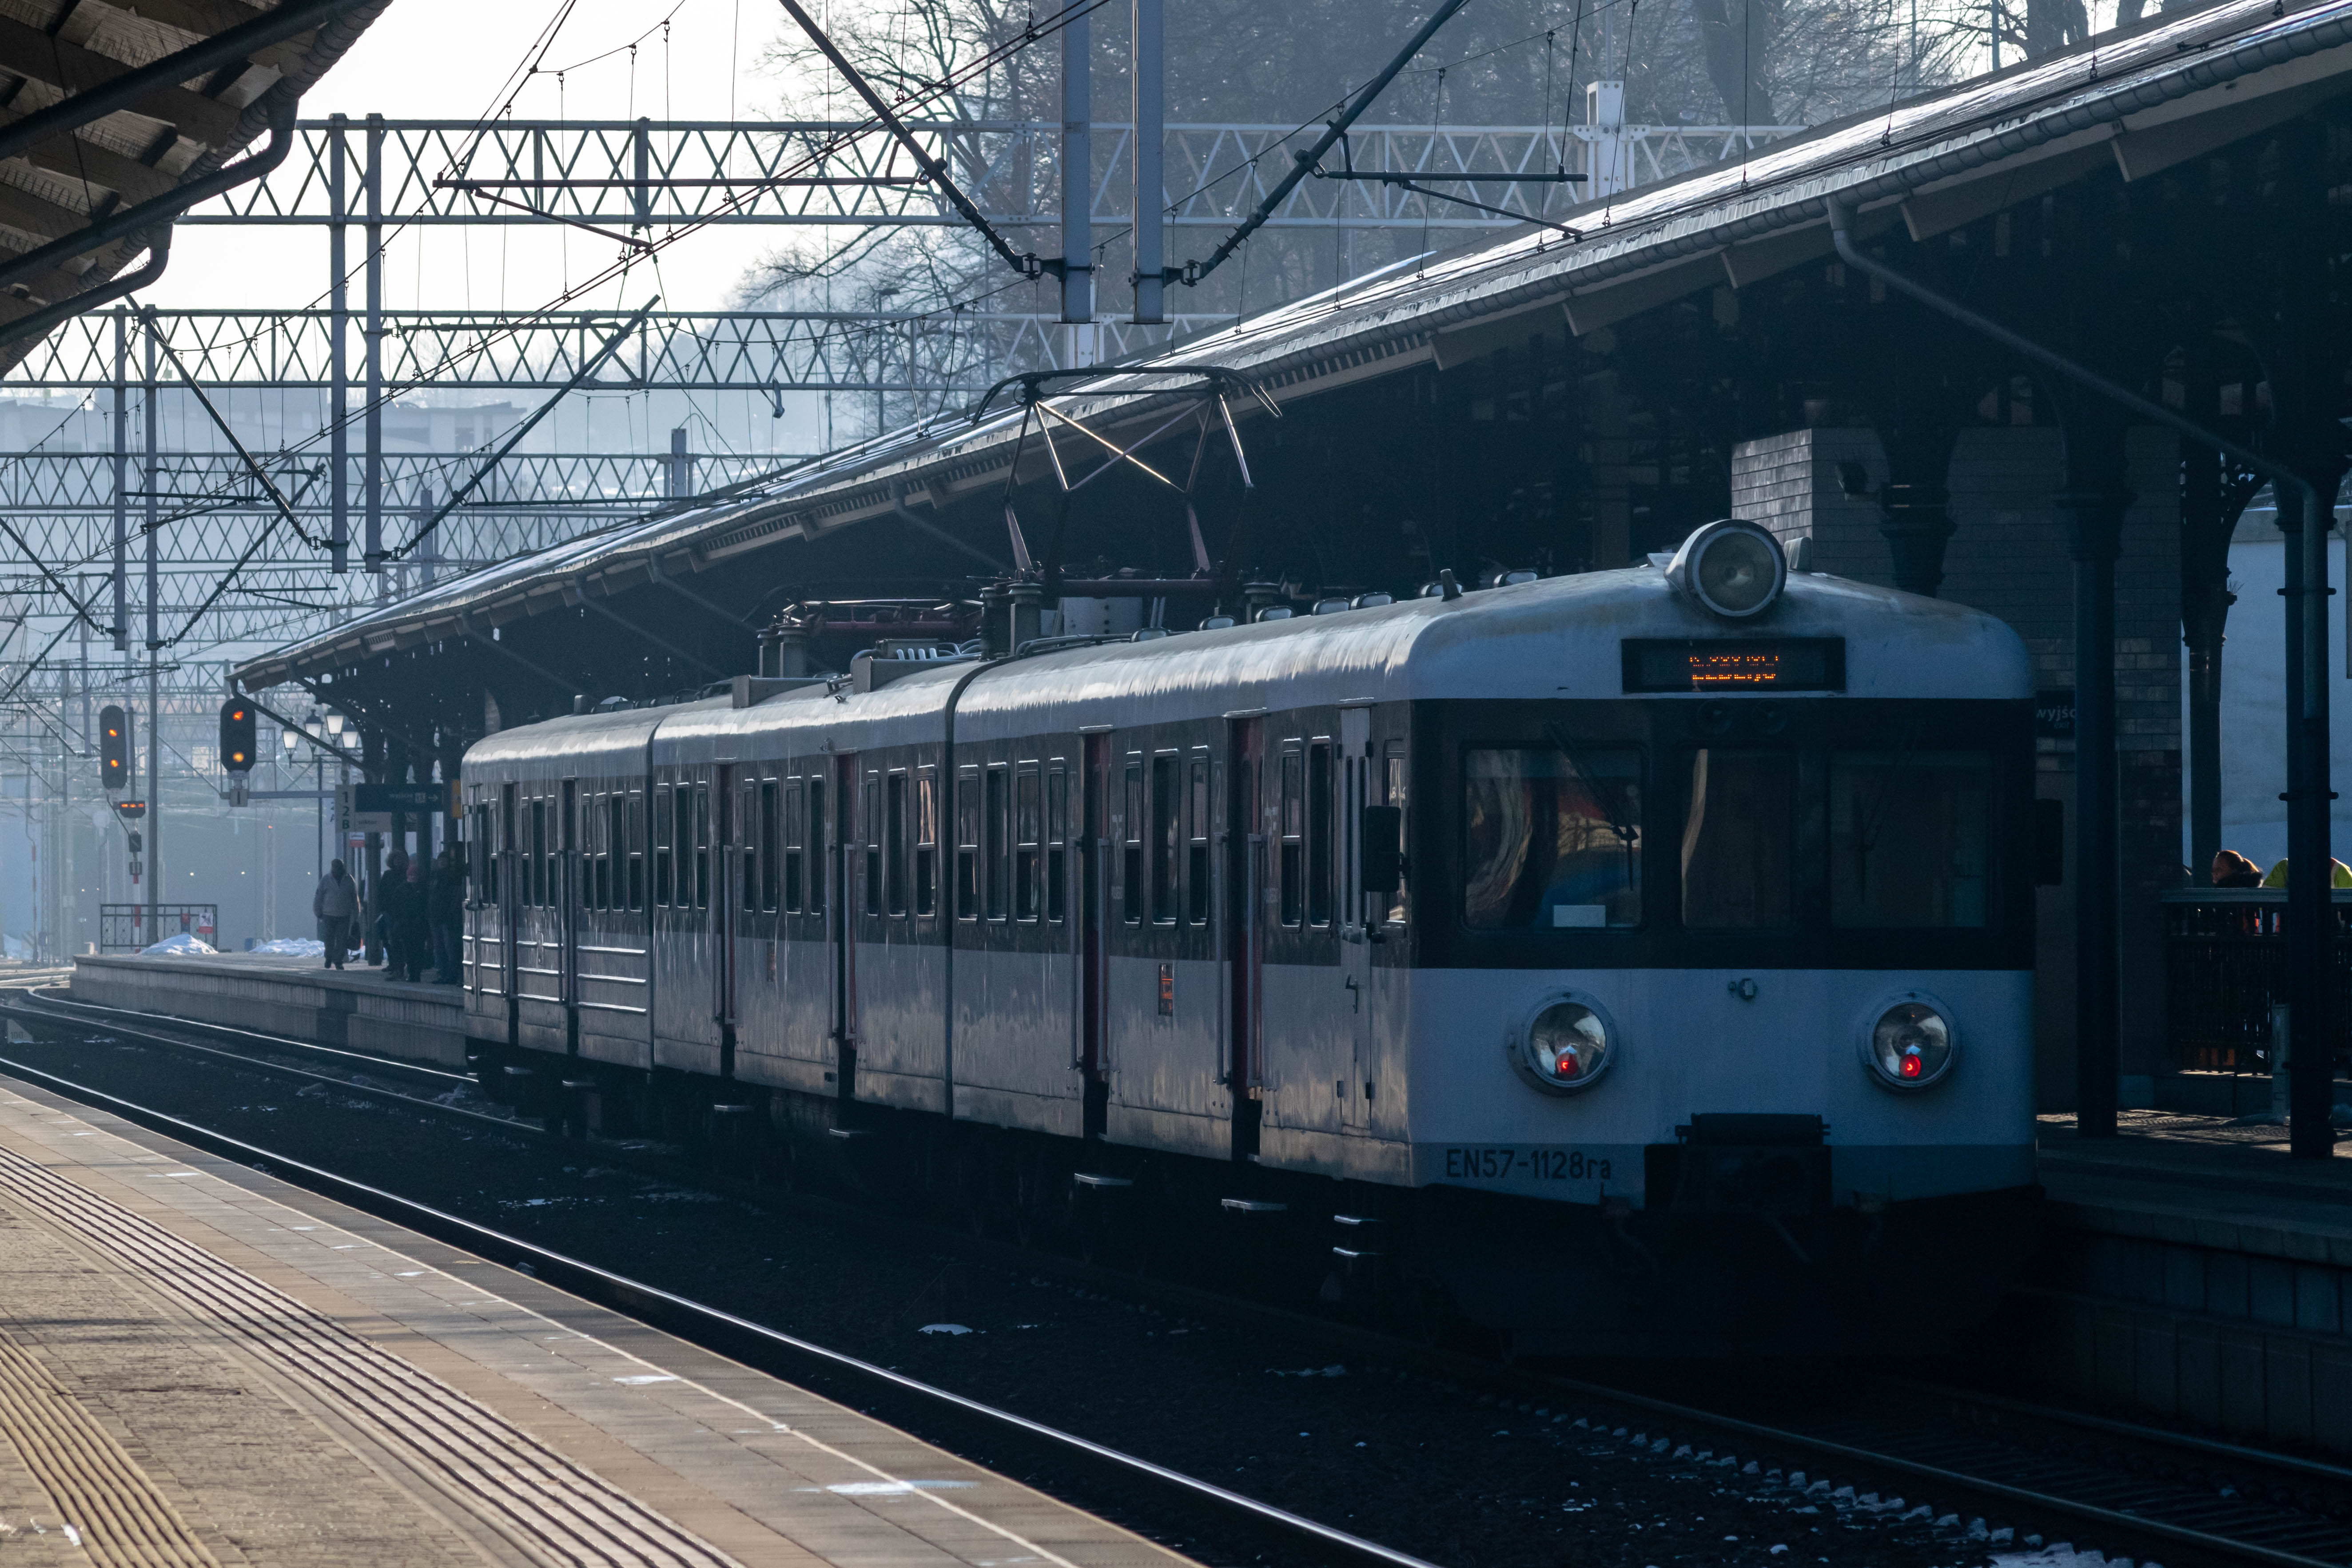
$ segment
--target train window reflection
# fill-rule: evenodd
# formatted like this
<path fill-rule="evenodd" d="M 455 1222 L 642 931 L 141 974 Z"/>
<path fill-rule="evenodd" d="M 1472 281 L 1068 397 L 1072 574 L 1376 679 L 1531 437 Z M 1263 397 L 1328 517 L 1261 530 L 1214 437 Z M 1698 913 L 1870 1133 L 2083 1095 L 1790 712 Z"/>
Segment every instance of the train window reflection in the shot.
<path fill-rule="evenodd" d="M 782 881 L 782 900 L 784 911 L 797 913 L 803 910 L 804 826 L 803 783 L 795 778 L 785 784 L 783 813 L 784 842 Z"/>
<path fill-rule="evenodd" d="M 1284 752 L 1279 760 L 1279 813 L 1277 821 L 1279 843 L 1280 923 L 1294 928 L 1301 923 L 1304 906 L 1304 842 L 1303 757 L 1297 750 Z"/>
<path fill-rule="evenodd" d="M 918 773 L 915 808 L 915 913 L 923 918 L 936 914 L 938 828 L 937 769 L 927 765 Z"/>
<path fill-rule="evenodd" d="M 1210 796 L 1210 763 L 1205 756 L 1195 756 L 1190 763 L 1186 830 L 1188 864 L 1186 868 L 1188 919 L 1195 926 L 1208 923 L 1211 892 L 1210 847 L 1211 816 Z"/>
<path fill-rule="evenodd" d="M 625 818 L 627 872 L 627 908 L 632 910 L 642 910 L 645 906 L 644 858 L 642 842 L 644 799 L 642 792 L 633 791 L 628 794 Z"/>
<path fill-rule="evenodd" d="M 1042 839 L 1041 779 L 1034 766 L 1023 768 L 1016 775 L 1014 814 L 1014 914 L 1019 921 L 1034 921 L 1039 918 L 1041 900 Z"/>
<path fill-rule="evenodd" d="M 1685 927 L 1707 929 L 1776 929 L 1788 927 L 1793 916 L 1794 760 L 1789 752 L 1700 749 L 1692 753 L 1688 804 L 1682 838 L 1683 917 Z"/>
<path fill-rule="evenodd" d="M 887 774 L 885 821 L 885 870 L 887 912 L 894 916 L 904 916 L 908 911 L 907 876 L 907 815 L 908 807 L 908 775 L 902 769 Z"/>
<path fill-rule="evenodd" d="M 981 805 L 978 770 L 965 767 L 960 771 L 955 794 L 957 830 L 957 917 L 975 921 L 979 916 L 980 895 L 979 847 Z"/>
<path fill-rule="evenodd" d="M 673 867 L 673 849 L 672 788 L 666 784 L 656 787 L 654 829 L 654 901 L 656 906 L 668 906 L 671 899 Z"/>
<path fill-rule="evenodd" d="M 1124 889 L 1124 921 L 1131 925 L 1141 924 L 1146 899 L 1143 867 L 1144 788 L 1140 760 L 1130 760 L 1124 770 L 1123 816 L 1119 832 L 1123 849 L 1121 870 Z"/>
<path fill-rule="evenodd" d="M 1982 928 L 1987 921 L 1990 756 L 1978 752 L 1839 752 L 1832 757 L 1830 776 L 1832 922 L 1844 928 Z"/>
<path fill-rule="evenodd" d="M 1065 920 L 1067 825 L 1067 770 L 1057 764 L 1046 776 L 1046 850 L 1045 912 L 1048 922 L 1058 923 Z"/>
<path fill-rule="evenodd" d="M 1173 924 L 1177 918 L 1177 870 L 1179 849 L 1181 793 L 1177 783 L 1179 758 L 1171 754 L 1156 755 L 1151 761 L 1150 820 L 1152 853 L 1151 905 L 1153 923 Z"/>
<path fill-rule="evenodd" d="M 1538 749 L 1469 749 L 1465 757 L 1465 919 L 1473 929 L 1550 931 L 1637 927 L 1641 922 L 1641 754 L 1634 750 L 1578 749 L 1572 756 L 1556 746 Z M 1391 805 L 1403 805 L 1403 756 L 1391 758 Z"/>

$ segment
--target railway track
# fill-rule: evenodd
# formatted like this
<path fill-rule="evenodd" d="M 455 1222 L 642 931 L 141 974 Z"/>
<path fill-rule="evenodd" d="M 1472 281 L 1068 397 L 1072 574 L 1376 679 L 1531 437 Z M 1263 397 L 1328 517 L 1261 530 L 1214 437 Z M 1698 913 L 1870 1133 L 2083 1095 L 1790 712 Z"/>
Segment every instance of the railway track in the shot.
<path fill-rule="evenodd" d="M 2284 1568 L 2352 1568 L 2352 1469 L 1972 1390 L 1894 1384 L 1891 1404 L 1814 1417 L 1753 1419 L 1729 1410 L 1419 1346 L 1382 1333 L 898 1221 L 929 1242 L 1184 1310 L 1278 1325 L 1425 1376 L 1486 1388 L 1507 1403 L 1540 1400 L 1589 1439 L 1727 1468 L 1802 1495 L 1801 1506 L 1913 1514 L 1987 1538 L 1999 1527 L 2173 1565 L 2189 1563 L 2266 1563 Z M 814 1372 L 895 1403 L 1039 1445 L 1063 1461 L 1151 1486 L 1322 1561 L 1403 1564 L 1417 1561 L 1218 1488 L 388 1193 L 17 1062 L 0 1059 L 4 1070 L 242 1163 L 262 1162 L 282 1177 L 507 1264 L 528 1263 L 538 1276 L 695 1340 L 806 1381 Z M 458 1074 L 266 1035 L 26 994 L 0 1009 L 26 1023 L 99 1029 L 364 1096 L 417 1112 L 563 1142 L 530 1122 L 350 1079 L 350 1072 L 400 1077 L 426 1090 L 470 1083 Z M 752 1186 L 677 1159 L 600 1147 L 600 1156 L 625 1159 L 649 1173 L 841 1211 L 852 1206 Z M 263 1050 L 318 1061 L 317 1070 L 259 1058 Z"/>

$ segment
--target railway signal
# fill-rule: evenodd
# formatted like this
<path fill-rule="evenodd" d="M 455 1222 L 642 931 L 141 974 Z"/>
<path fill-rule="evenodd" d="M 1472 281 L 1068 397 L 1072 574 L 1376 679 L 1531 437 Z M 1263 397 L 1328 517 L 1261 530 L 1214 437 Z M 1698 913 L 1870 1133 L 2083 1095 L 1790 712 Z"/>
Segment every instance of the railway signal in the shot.
<path fill-rule="evenodd" d="M 123 707 L 110 704 L 102 709 L 100 716 L 100 770 L 103 787 L 110 793 L 127 789 L 131 777 L 131 741 L 129 718 Z"/>
<path fill-rule="evenodd" d="M 231 699 L 223 704 L 219 716 L 219 752 L 223 767 L 232 774 L 246 774 L 253 768 L 257 750 L 257 721 L 252 704 L 242 700 Z"/>

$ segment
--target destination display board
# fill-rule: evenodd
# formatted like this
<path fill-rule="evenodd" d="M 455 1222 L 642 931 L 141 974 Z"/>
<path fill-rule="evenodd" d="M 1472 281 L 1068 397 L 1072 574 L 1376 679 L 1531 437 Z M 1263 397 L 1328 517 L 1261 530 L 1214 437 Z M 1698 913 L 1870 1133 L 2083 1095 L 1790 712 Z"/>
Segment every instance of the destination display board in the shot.
<path fill-rule="evenodd" d="M 1738 639 L 1623 639 L 1623 689 L 1629 693 L 1770 690 L 1795 691 L 1840 691 L 1845 688 L 1844 641 L 1841 638 L 1745 638 Z"/>

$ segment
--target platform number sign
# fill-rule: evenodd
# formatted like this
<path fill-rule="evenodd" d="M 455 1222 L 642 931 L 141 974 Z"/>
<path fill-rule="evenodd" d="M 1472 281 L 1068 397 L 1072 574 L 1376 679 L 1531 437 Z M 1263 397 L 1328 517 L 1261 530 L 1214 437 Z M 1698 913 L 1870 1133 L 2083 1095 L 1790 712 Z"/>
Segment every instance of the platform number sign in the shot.
<path fill-rule="evenodd" d="M 219 715 L 219 752 L 223 768 L 231 774 L 243 774 L 250 772 L 254 764 L 257 743 L 257 723 L 253 705 L 240 699 L 232 699 L 223 703 Z"/>
<path fill-rule="evenodd" d="M 100 756 L 102 784 L 108 792 L 117 792 L 126 789 L 131 782 L 131 738 L 129 719 L 125 710 L 118 705 L 108 705 L 100 712 Z"/>

